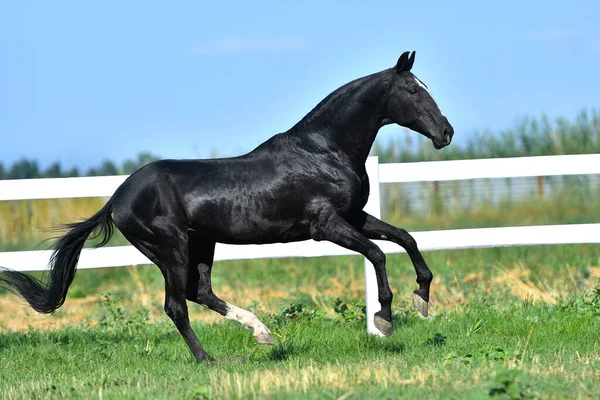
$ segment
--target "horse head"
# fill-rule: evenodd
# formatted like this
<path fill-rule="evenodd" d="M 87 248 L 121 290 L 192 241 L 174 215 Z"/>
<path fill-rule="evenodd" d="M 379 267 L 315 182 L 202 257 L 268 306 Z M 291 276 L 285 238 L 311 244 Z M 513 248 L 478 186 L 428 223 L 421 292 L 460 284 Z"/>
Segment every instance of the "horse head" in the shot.
<path fill-rule="evenodd" d="M 392 79 L 388 102 L 388 108 L 389 118 L 395 123 L 415 131 L 431 139 L 435 148 L 440 149 L 450 144 L 453 136 L 454 130 L 443 112 L 437 104 L 427 86 L 414 75 L 411 71 L 415 58 L 415 51 L 411 53 L 406 52 L 401 55 L 395 67 L 395 73 Z"/>

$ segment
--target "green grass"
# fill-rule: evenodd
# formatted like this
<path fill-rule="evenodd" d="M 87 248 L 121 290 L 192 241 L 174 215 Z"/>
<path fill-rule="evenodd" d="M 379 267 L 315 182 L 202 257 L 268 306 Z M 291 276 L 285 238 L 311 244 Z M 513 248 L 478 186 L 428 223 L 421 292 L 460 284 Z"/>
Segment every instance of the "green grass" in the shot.
<path fill-rule="evenodd" d="M 155 266 L 79 271 L 66 303 L 52 318 L 44 317 L 26 328 L 35 318 L 26 315 L 20 306 L 6 312 L 15 299 L 4 293 L 0 299 L 0 398 L 340 398 L 485 398 L 596 398 L 600 393 L 600 291 L 593 288 L 600 283 L 600 246 L 577 246 L 569 245 L 430 252 L 424 254 L 436 276 L 431 301 L 432 316 L 428 319 L 419 318 L 409 302 L 410 292 L 416 288 L 412 266 L 405 254 L 388 256 L 388 270 L 394 294 L 394 336 L 385 339 L 366 335 L 363 309 L 362 257 L 331 257 L 307 259 L 261 260 L 217 263 L 214 270 L 214 290 L 229 302 L 254 310 L 274 334 L 276 346 L 259 346 L 253 341 L 251 332 L 198 306 L 190 306 L 193 325 L 203 345 L 219 361 L 211 365 L 196 365 L 187 347 L 162 310 L 163 279 Z M 8 329 L 15 320 L 19 320 L 18 328 Z M 52 321 L 62 321 L 49 330 Z"/>
<path fill-rule="evenodd" d="M 600 328 L 600 292 L 584 297 L 578 297 L 555 306 L 489 298 L 470 303 L 464 310 L 441 313 L 428 320 L 421 319 L 411 310 L 401 309 L 395 316 L 396 331 L 391 338 L 367 337 L 362 317 L 344 321 L 329 318 L 295 315 L 291 318 L 276 314 L 259 314 L 276 336 L 277 345 L 266 348 L 254 343 L 250 333 L 231 321 L 212 325 L 198 323 L 194 326 L 206 348 L 220 361 L 212 365 L 196 365 L 180 337 L 169 322 L 164 321 L 151 325 L 144 324 L 142 318 L 117 318 L 97 327 L 73 326 L 50 332 L 36 331 L 1 334 L 0 339 L 0 381 L 3 395 L 7 398 L 230 398 L 272 397 L 277 398 L 335 398 L 350 392 L 354 398 L 484 398 L 495 392 L 502 398 L 573 397 L 590 398 L 600 394 L 598 332 Z"/>

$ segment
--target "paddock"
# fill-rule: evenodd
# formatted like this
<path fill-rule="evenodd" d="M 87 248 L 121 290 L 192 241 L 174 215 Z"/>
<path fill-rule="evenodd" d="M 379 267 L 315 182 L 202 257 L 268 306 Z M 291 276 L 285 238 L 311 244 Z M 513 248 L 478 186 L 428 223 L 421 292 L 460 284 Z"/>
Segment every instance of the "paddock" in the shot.
<path fill-rule="evenodd" d="M 177 397 L 202 398 L 295 397 L 396 395 L 401 396 L 475 395 L 516 392 L 529 397 L 551 392 L 566 396 L 574 390 L 593 396 L 598 390 L 600 363 L 597 338 L 600 292 L 593 287 L 600 282 L 600 223 L 573 224 L 493 227 L 412 232 L 435 274 L 429 319 L 420 318 L 409 302 L 414 278 L 410 262 L 399 247 L 377 241 L 388 256 L 388 274 L 396 294 L 393 305 L 396 330 L 390 338 L 378 338 L 368 321 L 377 306 L 371 265 L 356 254 L 326 242 L 305 242 L 273 245 L 217 246 L 215 288 L 222 296 L 256 312 L 275 334 L 275 346 L 255 345 L 248 331 L 199 306 L 191 310 L 193 327 L 220 360 L 213 368 L 197 367 L 162 311 L 162 277 L 136 249 L 126 245 L 83 250 L 79 264 L 80 271 L 65 305 L 53 317 L 31 315 L 14 297 L 0 296 L 3 311 L 0 323 L 0 385 L 3 397 L 18 398 L 25 393 L 37 397 L 117 396 L 129 393 L 164 398 L 168 386 Z M 377 216 L 385 206 L 379 188 L 396 181 L 441 182 L 514 177 L 591 176 L 600 174 L 600 155 L 587 155 L 393 164 L 379 164 L 377 158 L 368 158 L 369 177 L 381 185 L 372 185 L 368 211 Z M 35 199 L 109 196 L 126 176 L 0 181 L 1 201 Z M 32 250 L 0 253 L 0 265 L 37 274 L 47 265 L 50 251 Z M 131 288 L 146 288 L 131 297 Z M 11 326 L 7 315 L 19 321 Z"/>
<path fill-rule="evenodd" d="M 377 157 L 369 157 L 366 164 L 367 172 L 373 185 L 365 211 L 376 217 L 381 218 L 380 184 L 392 183 L 462 181 L 480 179 L 486 179 L 580 175 L 600 175 L 600 154 L 586 154 L 509 158 L 387 164 L 380 164 Z M 600 223 L 583 224 L 531 226 L 427 231 L 415 232 L 414 236 L 422 251 L 519 246 L 566 244 L 600 244 Z M 128 175 L 118 176 L 16 180 L 0 181 L 0 201 L 63 198 L 110 197 Z M 310 240 L 296 243 L 239 246 L 218 244 L 215 253 L 215 261 L 272 258 L 313 257 L 352 255 L 356 253 L 329 242 L 315 242 Z M 85 249 L 80 257 L 78 269 L 101 268 L 151 264 L 149 260 L 132 246 L 115 246 L 101 249 Z M 51 251 L 31 251 L 0 252 L 0 265 L 19 271 L 41 271 L 48 265 Z M 376 280 L 372 265 L 365 258 L 365 301 L 367 309 L 367 329 L 369 333 L 378 334 L 372 323 L 374 314 L 378 309 Z M 381 241 L 376 241 L 386 254 L 405 252 L 402 248 L 392 243 Z"/>

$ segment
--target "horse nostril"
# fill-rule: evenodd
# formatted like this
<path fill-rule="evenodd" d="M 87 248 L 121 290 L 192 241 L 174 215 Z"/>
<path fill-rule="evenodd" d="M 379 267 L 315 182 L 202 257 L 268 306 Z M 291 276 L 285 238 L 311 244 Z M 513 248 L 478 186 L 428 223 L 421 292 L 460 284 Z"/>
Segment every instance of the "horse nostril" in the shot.
<path fill-rule="evenodd" d="M 449 144 L 452 138 L 453 134 L 453 130 L 446 128 L 444 131 L 444 137 L 446 144 Z"/>

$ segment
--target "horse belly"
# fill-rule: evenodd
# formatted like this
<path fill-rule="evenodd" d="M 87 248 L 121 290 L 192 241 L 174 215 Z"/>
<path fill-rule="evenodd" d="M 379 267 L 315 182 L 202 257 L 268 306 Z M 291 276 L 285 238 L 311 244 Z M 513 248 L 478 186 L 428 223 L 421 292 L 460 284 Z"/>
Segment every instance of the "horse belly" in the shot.
<path fill-rule="evenodd" d="M 282 206 L 282 202 L 276 202 L 264 201 L 260 204 L 245 202 L 238 203 L 234 201 L 221 201 L 217 204 L 211 202 L 200 207 L 195 216 L 192 228 L 204 237 L 223 243 L 238 244 L 260 244 L 297 241 L 309 239 L 308 221 L 302 217 L 302 212 L 294 208 Z"/>

